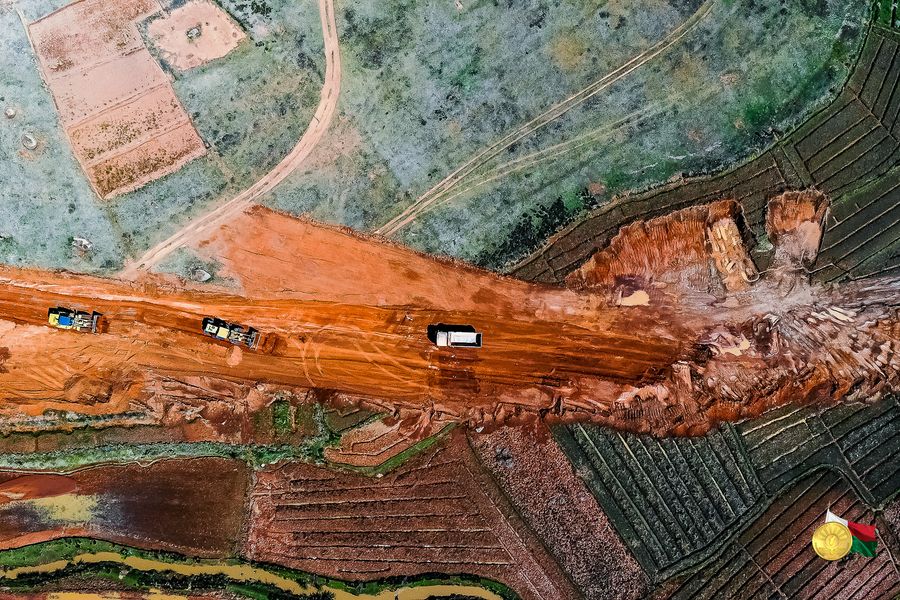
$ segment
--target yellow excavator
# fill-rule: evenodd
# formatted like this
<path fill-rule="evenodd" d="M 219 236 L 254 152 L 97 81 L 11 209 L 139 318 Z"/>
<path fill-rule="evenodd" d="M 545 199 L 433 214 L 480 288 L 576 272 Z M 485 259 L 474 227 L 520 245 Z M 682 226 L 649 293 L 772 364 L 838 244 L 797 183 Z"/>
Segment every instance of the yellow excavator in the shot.
<path fill-rule="evenodd" d="M 258 331 L 251 327 L 245 327 L 241 325 L 227 322 L 221 319 L 210 317 L 205 317 L 202 322 L 202 329 L 205 334 L 216 339 L 229 342 L 236 345 L 244 345 L 251 349 L 255 349 L 259 346 L 260 335 Z"/>
<path fill-rule="evenodd" d="M 83 332 L 97 333 L 98 329 L 98 324 L 102 315 L 97 312 L 87 312 L 64 308 L 64 307 L 49 308 L 48 315 L 48 324 L 59 329 Z"/>

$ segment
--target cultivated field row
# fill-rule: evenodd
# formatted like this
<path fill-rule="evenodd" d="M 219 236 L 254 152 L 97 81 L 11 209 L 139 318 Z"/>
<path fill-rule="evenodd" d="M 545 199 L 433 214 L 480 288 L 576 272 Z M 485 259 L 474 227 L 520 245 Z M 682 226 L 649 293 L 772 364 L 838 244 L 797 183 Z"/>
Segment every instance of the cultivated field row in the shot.
<path fill-rule="evenodd" d="M 719 600 L 761 598 L 806 599 L 840 597 L 853 600 L 894 598 L 900 587 L 900 580 L 887 552 L 881 551 L 876 558 L 855 560 L 840 563 L 823 561 L 815 555 L 809 543 L 812 533 L 824 520 L 826 507 L 848 519 L 868 523 L 873 521 L 874 514 L 862 504 L 848 484 L 838 475 L 829 471 L 820 471 L 796 483 L 780 497 L 745 531 L 726 547 L 713 563 L 695 572 L 670 593 L 663 596 L 675 600 Z"/>
<path fill-rule="evenodd" d="M 708 558 L 720 544 L 722 535 L 751 511 L 762 495 L 763 490 L 740 450 L 740 443 L 732 430 L 726 429 L 695 440 L 663 440 L 634 435 L 611 433 L 598 428 L 575 425 L 557 431 L 556 435 L 570 459 L 588 474 L 588 484 L 622 536 L 627 540 L 644 568 L 651 576 L 661 580 L 670 574 Z"/>
<path fill-rule="evenodd" d="M 900 487 L 900 463 L 896 460 L 900 450 L 900 407 L 896 398 L 888 398 L 873 406 L 838 406 L 819 411 L 803 408 L 780 409 L 773 411 L 763 419 L 752 421 L 740 427 L 751 460 L 767 491 L 775 494 L 803 471 L 827 465 L 835 465 L 860 483 L 859 491 L 865 501 L 874 506 L 882 506 Z"/>
<path fill-rule="evenodd" d="M 549 556 L 518 522 L 498 491 L 480 470 L 463 436 L 455 433 L 448 444 L 427 452 L 415 461 L 381 478 L 335 472 L 300 463 L 277 464 L 258 472 L 252 496 L 250 533 L 245 553 L 254 560 L 272 561 L 319 574 L 353 580 L 365 580 L 377 576 L 397 576 L 430 573 L 468 573 L 505 582 L 525 598 L 567 597 L 572 592 Z"/>

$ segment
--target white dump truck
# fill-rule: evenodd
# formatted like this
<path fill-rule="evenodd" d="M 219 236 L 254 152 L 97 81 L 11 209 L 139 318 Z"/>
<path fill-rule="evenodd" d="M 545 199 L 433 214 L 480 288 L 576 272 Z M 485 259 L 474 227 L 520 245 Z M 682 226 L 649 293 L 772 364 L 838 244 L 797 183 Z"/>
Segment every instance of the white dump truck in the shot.
<path fill-rule="evenodd" d="M 433 325 L 429 325 L 427 329 L 427 336 L 432 343 L 439 347 L 451 347 L 482 348 L 482 334 L 478 332 L 470 325 L 459 325 L 439 323 Z"/>

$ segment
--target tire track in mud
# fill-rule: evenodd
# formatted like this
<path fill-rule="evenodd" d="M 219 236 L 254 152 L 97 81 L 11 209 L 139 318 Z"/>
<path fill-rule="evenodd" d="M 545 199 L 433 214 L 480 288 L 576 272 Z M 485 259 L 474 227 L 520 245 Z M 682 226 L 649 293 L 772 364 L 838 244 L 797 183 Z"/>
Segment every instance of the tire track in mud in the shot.
<path fill-rule="evenodd" d="M 507 134 L 492 144 L 483 149 L 433 187 L 421 195 L 417 200 L 398 215 L 376 230 L 375 233 L 387 236 L 392 236 L 411 223 L 421 214 L 437 202 L 449 191 L 480 167 L 517 142 L 554 121 L 601 92 L 666 51 L 676 44 L 699 24 L 715 4 L 715 0 L 706 0 L 695 13 L 667 36 L 648 49 L 638 54 L 624 64 L 595 81 L 578 92 L 559 102 L 523 125 Z"/>
<path fill-rule="evenodd" d="M 123 278 L 134 279 L 142 271 L 148 271 L 178 248 L 201 240 L 215 229 L 253 205 L 259 198 L 274 188 L 304 163 L 326 132 L 336 111 L 339 96 L 342 71 L 333 0 L 318 0 L 323 35 L 326 62 L 325 77 L 319 104 L 309 126 L 296 145 L 286 157 L 252 186 L 210 212 L 195 219 L 171 236 L 148 250 L 136 260 L 126 265 L 118 275 Z"/>

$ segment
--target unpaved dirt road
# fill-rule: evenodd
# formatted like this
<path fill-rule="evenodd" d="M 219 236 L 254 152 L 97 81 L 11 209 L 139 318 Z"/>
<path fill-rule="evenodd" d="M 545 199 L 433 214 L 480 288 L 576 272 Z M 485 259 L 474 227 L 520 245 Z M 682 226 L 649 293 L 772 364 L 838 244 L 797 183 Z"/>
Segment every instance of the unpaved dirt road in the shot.
<path fill-rule="evenodd" d="M 223 420 L 239 406 L 261 408 L 283 390 L 300 394 L 314 389 L 321 401 L 352 402 L 407 418 L 475 424 L 516 423 L 539 418 L 588 421 L 663 435 L 701 433 L 719 421 L 741 419 L 786 402 L 877 399 L 881 393 L 900 389 L 900 279 L 877 279 L 829 288 L 812 284 L 803 267 L 818 247 L 827 201 L 818 193 L 788 193 L 771 201 L 767 225 L 776 253 L 766 274 L 758 274 L 738 228 L 740 206 L 731 200 L 695 207 L 629 227 L 566 281 L 571 289 L 528 284 L 331 227 L 326 227 L 256 207 L 197 244 L 197 251 L 222 262 L 218 289 L 150 275 L 138 283 L 59 273 L 0 268 L 0 414 L 8 423 L 52 409 L 98 415 L 142 412 L 167 425 L 182 423 L 215 401 L 226 410 L 215 417 Z M 205 315 L 253 326 L 265 335 L 259 352 L 215 342 L 199 331 Z M 425 337 L 428 324 L 469 323 L 484 334 L 483 349 L 438 349 Z M 58 305 L 104 313 L 102 332 L 93 336 L 46 327 L 47 309 Z"/>
<path fill-rule="evenodd" d="M 120 273 L 121 278 L 130 279 L 158 264 L 175 249 L 201 239 L 222 224 L 240 214 L 262 196 L 270 191 L 300 166 L 307 158 L 326 132 L 335 113 L 340 92 L 341 74 L 341 63 L 333 0 L 318 0 L 323 35 L 326 62 L 325 79 L 318 106 L 309 126 L 291 152 L 275 167 L 249 188 L 230 200 L 220 205 L 212 211 L 192 221 L 176 233 L 148 250 L 140 257 L 127 265 Z"/>
<path fill-rule="evenodd" d="M 124 410 L 144 393 L 143 383 L 151 373 L 214 378 L 339 391 L 412 409 L 424 409 L 434 405 L 462 420 L 469 411 L 493 412 L 499 402 L 530 409 L 552 405 L 555 388 L 565 385 L 564 395 L 573 403 L 591 406 L 590 389 L 571 388 L 573 381 L 584 377 L 599 381 L 637 382 L 658 365 L 672 363 L 683 349 L 671 327 L 638 327 L 640 311 L 592 311 L 589 301 L 580 301 L 581 307 L 553 307 L 542 299 L 542 289 L 499 284 L 492 290 L 456 289 L 462 297 L 483 296 L 481 310 L 444 310 L 431 307 L 427 298 L 417 298 L 414 306 L 378 306 L 278 298 L 249 298 L 233 295 L 172 290 L 89 277 L 2 269 L 0 273 L 0 319 L 15 323 L 0 330 L 6 355 L 0 375 L 0 393 L 6 409 L 40 413 L 55 398 L 72 410 L 97 414 Z M 205 315 L 254 326 L 265 334 L 262 351 L 241 350 L 205 337 L 199 329 Z M 426 339 L 426 326 L 438 322 L 471 324 L 484 333 L 484 349 L 438 350 Z M 53 330 L 45 326 L 48 308 L 58 305 L 100 311 L 104 316 L 103 332 L 95 335 Z"/>

